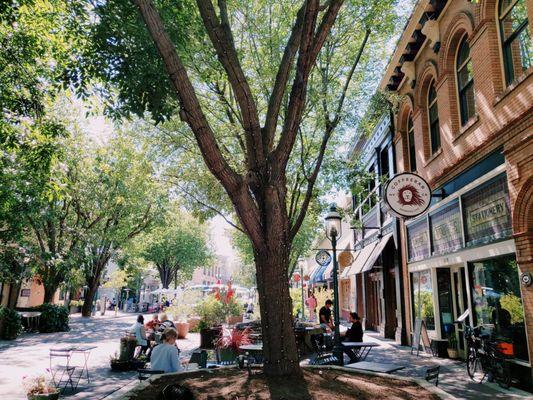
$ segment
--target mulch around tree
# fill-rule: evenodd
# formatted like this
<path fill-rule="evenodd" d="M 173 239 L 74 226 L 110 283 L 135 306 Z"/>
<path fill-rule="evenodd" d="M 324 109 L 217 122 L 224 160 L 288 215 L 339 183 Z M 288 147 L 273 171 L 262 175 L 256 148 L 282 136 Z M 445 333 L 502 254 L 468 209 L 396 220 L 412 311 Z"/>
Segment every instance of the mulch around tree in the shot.
<path fill-rule="evenodd" d="M 124 399 L 133 400 L 158 400 L 163 398 L 158 394 L 169 384 L 180 384 L 189 388 L 195 394 L 195 400 L 294 400 L 311 399 L 315 400 L 396 399 L 437 400 L 438 396 L 412 382 L 377 376 L 365 375 L 335 370 L 304 370 L 303 378 L 299 379 L 275 378 L 266 378 L 258 369 L 250 378 L 247 372 L 236 369 L 223 369 L 208 371 L 204 370 L 184 375 L 165 375 L 155 379 L 148 387 L 139 388 L 128 394 Z"/>

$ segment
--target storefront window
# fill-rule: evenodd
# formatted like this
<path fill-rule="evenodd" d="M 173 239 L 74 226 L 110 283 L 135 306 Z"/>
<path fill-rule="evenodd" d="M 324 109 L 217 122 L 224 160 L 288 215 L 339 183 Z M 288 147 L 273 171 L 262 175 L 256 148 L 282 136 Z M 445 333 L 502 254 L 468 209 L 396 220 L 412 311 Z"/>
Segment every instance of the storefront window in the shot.
<path fill-rule="evenodd" d="M 470 279 L 473 286 L 472 292 L 474 311 L 474 325 L 485 325 L 498 339 L 514 343 L 515 358 L 528 360 L 524 315 L 520 290 L 518 267 L 514 255 L 475 262 L 469 264 Z"/>
<path fill-rule="evenodd" d="M 429 270 L 419 272 L 415 272 L 411 274 L 412 284 L 412 295 L 413 313 L 415 317 L 423 320 L 428 330 L 435 330 L 435 328 L 433 294 L 433 290 L 431 278 L 431 271 Z"/>

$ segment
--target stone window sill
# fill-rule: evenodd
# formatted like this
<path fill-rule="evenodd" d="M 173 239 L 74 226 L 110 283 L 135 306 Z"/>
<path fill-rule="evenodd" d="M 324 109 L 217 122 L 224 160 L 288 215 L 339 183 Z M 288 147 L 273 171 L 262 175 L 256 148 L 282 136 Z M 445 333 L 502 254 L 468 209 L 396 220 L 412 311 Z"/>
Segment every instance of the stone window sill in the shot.
<path fill-rule="evenodd" d="M 442 154 L 442 147 L 439 148 L 439 149 L 428 158 L 424 165 L 424 169 L 426 167 L 437 158 Z"/>
<path fill-rule="evenodd" d="M 470 130 L 476 125 L 479 120 L 479 117 L 476 113 L 474 116 L 469 119 L 465 125 L 461 127 L 459 131 L 455 136 L 453 139 L 453 143 L 454 142 Z"/>
<path fill-rule="evenodd" d="M 526 81 L 529 76 L 533 74 L 533 67 L 529 68 L 521 75 L 511 84 L 509 85 L 497 96 L 496 97 L 494 101 L 493 106 L 495 106 L 499 103 L 525 81 Z"/>

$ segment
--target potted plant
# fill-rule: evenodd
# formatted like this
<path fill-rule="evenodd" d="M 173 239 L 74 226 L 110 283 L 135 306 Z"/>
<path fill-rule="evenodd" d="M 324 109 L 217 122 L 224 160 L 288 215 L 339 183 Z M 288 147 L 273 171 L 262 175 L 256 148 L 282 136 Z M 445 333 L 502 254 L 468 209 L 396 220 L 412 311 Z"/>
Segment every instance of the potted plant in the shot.
<path fill-rule="evenodd" d="M 115 371 L 129 371 L 131 367 L 131 365 L 130 360 L 121 360 L 118 355 L 118 353 L 115 353 L 114 356 L 110 356 L 110 365 L 112 370 Z"/>
<path fill-rule="evenodd" d="M 225 318 L 225 311 L 221 302 L 213 296 L 207 296 L 204 300 L 197 304 L 195 308 L 196 313 L 199 315 L 200 319 L 199 323 L 200 339 L 200 347 L 204 349 L 214 349 L 214 341 L 220 336 L 222 329 L 221 325 Z"/>
<path fill-rule="evenodd" d="M 448 355 L 450 359 L 457 359 L 458 357 L 457 339 L 455 333 L 452 333 L 448 338 L 448 350 L 447 348 Z"/>
<path fill-rule="evenodd" d="M 171 306 L 170 306 L 164 311 L 168 314 L 171 315 L 175 325 L 178 335 L 178 339 L 185 339 L 189 331 L 189 324 L 187 320 L 187 313 L 190 309 L 190 306 L 187 304 L 178 300 L 174 300 Z"/>
<path fill-rule="evenodd" d="M 239 347 L 251 343 L 250 336 L 250 329 L 248 328 L 243 330 L 231 329 L 225 329 L 219 339 L 215 343 L 215 347 L 217 359 L 217 362 L 224 363 L 233 362 L 237 358 L 239 351 Z"/>
<path fill-rule="evenodd" d="M 77 313 L 79 309 L 79 301 L 77 300 L 71 300 L 69 306 L 69 313 L 72 314 Z"/>
<path fill-rule="evenodd" d="M 41 375 L 33 377 L 23 377 L 23 384 L 28 400 L 58 400 L 60 393 L 58 389 L 54 387 L 44 375 Z"/>

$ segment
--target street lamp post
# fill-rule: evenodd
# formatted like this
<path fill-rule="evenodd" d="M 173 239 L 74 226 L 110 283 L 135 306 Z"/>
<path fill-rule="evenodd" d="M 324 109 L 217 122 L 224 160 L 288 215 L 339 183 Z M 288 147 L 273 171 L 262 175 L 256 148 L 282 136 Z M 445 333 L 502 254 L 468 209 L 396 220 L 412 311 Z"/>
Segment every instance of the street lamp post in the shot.
<path fill-rule="evenodd" d="M 304 262 L 302 258 L 299 258 L 298 261 L 300 268 L 300 277 L 301 293 L 302 303 L 302 307 L 301 316 L 303 321 L 304 319 L 305 311 L 304 313 L 305 307 L 305 303 L 304 288 L 303 269 L 303 262 Z"/>
<path fill-rule="evenodd" d="M 339 365 L 343 365 L 343 352 L 340 340 L 340 333 L 339 328 L 340 324 L 339 303 L 338 280 L 338 266 L 336 254 L 336 249 L 337 241 L 342 235 L 341 217 L 337 211 L 336 205 L 332 204 L 325 220 L 326 235 L 331 242 L 333 254 L 333 278 L 334 300 L 334 343 L 333 354 L 337 360 Z"/>

